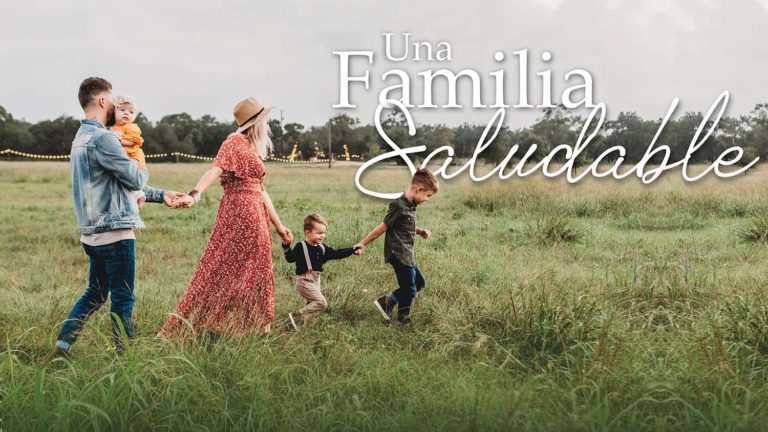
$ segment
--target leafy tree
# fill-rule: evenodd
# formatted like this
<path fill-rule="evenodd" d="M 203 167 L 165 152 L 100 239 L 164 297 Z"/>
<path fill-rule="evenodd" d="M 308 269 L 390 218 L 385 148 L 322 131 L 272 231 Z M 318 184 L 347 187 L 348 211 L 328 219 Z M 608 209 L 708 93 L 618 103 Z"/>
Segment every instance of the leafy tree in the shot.
<path fill-rule="evenodd" d="M 19 151 L 30 152 L 34 151 L 33 146 L 34 139 L 29 130 L 30 125 L 28 123 L 14 119 L 15 118 L 0 105 L 0 149 L 11 148 Z"/>
<path fill-rule="evenodd" d="M 37 153 L 58 155 L 70 153 L 72 142 L 80 126 L 80 122 L 72 117 L 66 116 L 62 116 L 54 120 L 45 120 L 32 125 L 29 130 L 34 141 L 33 148 L 29 150 Z"/>
<path fill-rule="evenodd" d="M 298 123 L 288 123 L 284 125 L 284 133 L 283 137 L 284 143 L 284 148 L 283 152 L 289 155 L 293 148 L 294 144 L 298 144 L 300 141 L 304 130 L 304 126 Z"/>
<path fill-rule="evenodd" d="M 271 132 L 271 137 L 273 144 L 275 153 L 285 153 L 284 131 L 282 126 L 279 120 L 275 119 L 270 119 L 268 124 Z"/>
<path fill-rule="evenodd" d="M 322 125 L 307 127 L 298 123 L 281 124 L 276 120 L 269 121 L 276 153 L 288 154 L 296 143 L 305 159 L 316 155 L 316 146 L 324 155 L 328 150 L 328 129 L 330 125 L 332 150 L 337 155 L 342 155 L 346 144 L 351 154 L 369 158 L 390 149 L 372 124 L 361 124 L 359 119 L 340 113 Z M 196 119 L 185 113 L 165 115 L 155 124 L 140 113 L 136 121 L 145 137 L 144 150 L 148 153 L 180 152 L 209 156 L 215 155 L 224 139 L 237 128 L 235 122 L 222 122 L 208 114 Z M 500 130 L 495 141 L 483 151 L 479 158 L 496 164 L 505 157 L 513 145 L 518 145 L 517 159 L 525 154 L 532 144 L 537 144 L 537 151 L 530 160 L 536 161 L 561 144 L 574 145 L 583 126 L 580 118 L 560 105 L 543 111 L 543 115 L 530 127 L 512 131 L 505 127 Z M 425 146 L 428 150 L 420 155 L 413 155 L 414 161 L 441 146 L 453 146 L 456 157 L 465 159 L 472 156 L 486 126 L 466 123 L 456 127 L 441 125 L 416 125 L 416 136 L 409 136 L 405 115 L 397 110 L 390 110 L 382 121 L 382 129 L 399 147 Z M 0 106 L 0 148 L 7 147 L 26 152 L 48 154 L 68 154 L 79 124 L 75 118 L 65 116 L 32 124 L 16 119 Z M 693 162 L 712 161 L 728 147 L 739 146 L 745 149 L 744 161 L 749 162 L 755 157 L 768 158 L 768 104 L 758 104 L 749 114 L 736 118 L 726 117 L 721 120 L 716 131 L 692 158 Z M 661 120 L 645 120 L 633 112 L 621 112 L 615 120 L 607 121 L 601 133 L 589 145 L 576 163 L 593 159 L 610 147 L 621 146 L 626 150 L 625 163 L 635 163 L 643 157 L 658 129 Z M 703 118 L 701 113 L 689 112 L 667 124 L 657 143 L 671 146 L 673 161 L 684 157 L 690 143 Z M 619 154 L 615 153 L 604 161 L 609 162 Z"/>
<path fill-rule="evenodd" d="M 157 137 L 158 141 L 164 150 L 170 152 L 178 152 L 194 154 L 201 141 L 202 134 L 196 121 L 192 119 L 190 115 L 186 113 L 165 115 L 156 125 Z"/>
<path fill-rule="evenodd" d="M 204 115 L 197 121 L 199 124 L 197 128 L 200 132 L 200 137 L 196 151 L 199 155 L 212 156 L 216 155 L 223 141 L 233 132 L 237 129 L 237 124 L 233 121 L 229 123 L 224 122 L 220 122 L 212 116 L 208 115 Z"/>
<path fill-rule="evenodd" d="M 757 155 L 764 160 L 768 157 L 768 104 L 759 104 L 744 118 L 745 128 L 745 141 L 748 147 L 752 148 Z"/>
<path fill-rule="evenodd" d="M 560 104 L 555 107 L 545 109 L 541 118 L 536 121 L 530 128 L 533 135 L 537 136 L 540 140 L 537 144 L 541 153 L 548 154 L 551 150 L 559 145 L 564 144 L 575 145 L 578 135 L 577 127 L 583 126 L 579 117 L 567 110 L 564 105 Z"/>
<path fill-rule="evenodd" d="M 659 122 L 643 119 L 634 112 L 620 112 L 616 120 L 605 122 L 606 136 L 599 145 L 593 145 L 587 148 L 589 156 L 594 159 L 609 148 L 616 146 L 621 146 L 626 150 L 625 161 L 635 163 L 642 159 L 658 128 Z M 615 161 L 619 156 L 618 152 L 614 152 L 603 160 L 607 162 Z"/>

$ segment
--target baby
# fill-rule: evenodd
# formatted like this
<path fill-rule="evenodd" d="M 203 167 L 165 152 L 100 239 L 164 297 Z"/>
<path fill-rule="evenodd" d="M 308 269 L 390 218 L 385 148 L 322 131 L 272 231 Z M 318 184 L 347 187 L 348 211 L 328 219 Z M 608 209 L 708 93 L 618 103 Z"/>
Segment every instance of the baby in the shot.
<path fill-rule="evenodd" d="M 138 114 L 138 111 L 132 98 L 124 95 L 120 95 L 115 98 L 115 125 L 110 128 L 118 137 L 129 158 L 135 161 L 141 170 L 146 170 L 146 165 L 145 156 L 141 147 L 144 141 L 141 135 L 141 131 L 138 125 L 134 122 Z M 136 198 L 140 209 L 146 200 L 145 194 L 141 191 L 136 191 Z"/>

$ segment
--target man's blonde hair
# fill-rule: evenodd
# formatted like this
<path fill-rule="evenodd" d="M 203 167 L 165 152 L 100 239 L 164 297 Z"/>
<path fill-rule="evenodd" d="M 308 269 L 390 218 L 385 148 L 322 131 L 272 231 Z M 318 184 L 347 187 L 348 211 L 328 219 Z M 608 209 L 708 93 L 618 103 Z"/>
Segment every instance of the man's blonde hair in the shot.
<path fill-rule="evenodd" d="M 426 190 L 431 191 L 435 193 L 439 191 L 439 185 L 437 180 L 433 173 L 429 169 L 425 168 L 421 168 L 414 174 L 411 181 L 411 185 L 415 185 L 420 186 Z"/>
<path fill-rule="evenodd" d="M 312 231 L 315 224 L 324 225 L 328 229 L 328 224 L 326 220 L 320 215 L 316 213 L 308 214 L 304 219 L 304 231 Z"/>

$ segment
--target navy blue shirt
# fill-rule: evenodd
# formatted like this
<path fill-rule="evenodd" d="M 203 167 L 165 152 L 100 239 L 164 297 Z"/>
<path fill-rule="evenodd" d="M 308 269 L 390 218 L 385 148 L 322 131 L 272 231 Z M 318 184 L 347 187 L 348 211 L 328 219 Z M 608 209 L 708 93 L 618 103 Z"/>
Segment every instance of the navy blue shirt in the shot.
<path fill-rule="evenodd" d="M 310 259 L 313 271 L 320 272 L 324 271 L 322 267 L 324 263 L 330 260 L 347 258 L 354 253 L 354 248 L 345 248 L 336 250 L 324 244 L 322 248 L 319 244 L 314 246 L 305 241 Z M 282 245 L 284 250 L 284 255 L 288 263 L 296 263 L 296 274 L 301 275 L 307 273 L 308 269 L 304 252 L 301 242 L 295 244 L 293 248 L 288 245 Z"/>

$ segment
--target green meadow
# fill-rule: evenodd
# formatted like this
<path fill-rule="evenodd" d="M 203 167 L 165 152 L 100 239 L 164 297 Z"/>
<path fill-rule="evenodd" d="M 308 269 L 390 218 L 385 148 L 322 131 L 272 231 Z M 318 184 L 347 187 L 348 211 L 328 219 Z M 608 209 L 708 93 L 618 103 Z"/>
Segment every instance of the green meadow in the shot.
<path fill-rule="evenodd" d="M 383 239 L 370 245 L 363 255 L 329 263 L 322 284 L 331 309 L 315 325 L 294 333 L 287 330 L 287 313 L 301 305 L 291 266 L 283 259 L 277 235 L 273 235 L 277 317 L 271 334 L 234 339 L 155 340 L 154 335 L 177 304 L 207 240 L 223 190 L 216 184 L 192 210 L 171 210 L 150 203 L 141 212 L 147 228 L 137 232 L 136 339 L 121 356 L 112 349 L 107 307 L 88 322 L 69 360 L 48 360 L 60 325 L 85 287 L 88 265 L 76 230 L 67 162 L 0 162 L 0 431 L 143 430 L 294 430 L 298 431 L 357 430 L 527 430 L 566 431 L 703 430 L 734 431 L 765 429 L 768 419 L 768 167 L 762 166 L 738 178 L 685 184 L 678 173 L 669 173 L 648 187 L 637 181 L 586 180 L 575 185 L 543 177 L 476 184 L 466 180 L 442 181 L 440 192 L 418 210 L 418 225 L 433 231 L 430 240 L 417 239 L 416 256 L 428 284 L 416 300 L 412 327 L 387 326 L 371 303 L 377 296 L 395 288 L 394 274 L 382 257 Z M 284 223 L 300 238 L 303 216 L 319 211 L 330 222 L 327 243 L 335 247 L 350 247 L 383 219 L 388 202 L 363 196 L 354 186 L 355 167 L 293 166 L 269 162 L 266 186 Z M 187 191 L 195 184 L 207 164 L 149 164 L 152 186 Z M 408 180 L 406 168 L 390 166 L 368 172 L 364 184 L 387 191 L 403 190 Z"/>

